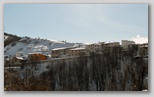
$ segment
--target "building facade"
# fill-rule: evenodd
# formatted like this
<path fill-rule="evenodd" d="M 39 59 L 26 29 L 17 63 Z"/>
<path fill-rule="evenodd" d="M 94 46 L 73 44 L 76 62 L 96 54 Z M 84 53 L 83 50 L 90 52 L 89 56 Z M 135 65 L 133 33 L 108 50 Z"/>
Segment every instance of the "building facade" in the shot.
<path fill-rule="evenodd" d="M 70 49 L 69 51 L 69 55 L 70 57 L 74 57 L 85 56 L 86 52 L 86 49 L 84 48 L 73 48 L 75 49 Z"/>
<path fill-rule="evenodd" d="M 56 48 L 51 50 L 51 57 L 53 58 L 57 58 L 68 57 L 69 55 L 69 50 L 74 48 L 76 47 L 66 47 L 64 48 Z"/>
<path fill-rule="evenodd" d="M 94 50 L 95 44 L 86 44 L 86 51 L 89 52 L 94 52 Z"/>
<path fill-rule="evenodd" d="M 133 41 L 125 40 L 121 40 L 122 46 L 124 49 L 127 49 L 129 45 L 134 44 L 136 43 Z"/>
<path fill-rule="evenodd" d="M 23 56 L 23 52 L 19 51 L 17 52 L 16 53 L 16 57 L 20 57 Z"/>

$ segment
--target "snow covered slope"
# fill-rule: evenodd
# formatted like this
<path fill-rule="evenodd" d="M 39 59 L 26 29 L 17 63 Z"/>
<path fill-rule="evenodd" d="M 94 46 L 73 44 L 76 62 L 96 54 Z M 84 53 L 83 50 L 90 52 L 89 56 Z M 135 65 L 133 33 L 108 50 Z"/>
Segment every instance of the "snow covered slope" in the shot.
<path fill-rule="evenodd" d="M 5 47 L 13 42 L 18 41 L 22 38 L 15 35 L 9 34 L 4 32 L 4 47 Z"/>
<path fill-rule="evenodd" d="M 4 41 L 8 39 L 7 38 L 10 36 L 4 35 L 4 36 Z"/>
<path fill-rule="evenodd" d="M 22 38 L 18 41 L 12 43 L 8 45 L 4 48 L 4 54 L 6 55 L 15 56 L 16 52 L 19 51 L 23 52 L 24 54 L 36 52 L 43 52 L 43 54 L 50 54 L 50 51 L 55 48 L 68 47 L 77 45 L 76 44 L 76 43 L 71 43 L 63 41 L 57 41 L 44 39 L 36 38 L 24 37 Z M 77 44 L 81 44 L 82 43 L 78 43 Z"/>

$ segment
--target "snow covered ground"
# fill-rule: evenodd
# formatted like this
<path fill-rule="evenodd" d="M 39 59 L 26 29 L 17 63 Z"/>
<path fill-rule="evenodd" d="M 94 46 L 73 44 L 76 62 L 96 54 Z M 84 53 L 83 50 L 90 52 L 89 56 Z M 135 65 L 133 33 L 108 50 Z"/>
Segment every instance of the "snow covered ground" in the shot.
<path fill-rule="evenodd" d="M 78 44 L 82 44 L 80 43 L 71 43 L 63 41 L 57 41 L 44 39 L 36 38 L 23 37 L 22 39 L 17 42 L 11 43 L 11 44 L 6 46 L 4 49 L 4 54 L 7 55 L 11 56 L 15 56 L 16 52 L 19 51 L 23 52 L 23 54 L 26 54 L 36 52 L 42 52 L 44 54 L 50 54 L 50 51 L 55 48 L 68 47 L 74 46 Z"/>
<path fill-rule="evenodd" d="M 5 35 L 4 36 L 4 41 L 10 36 Z"/>

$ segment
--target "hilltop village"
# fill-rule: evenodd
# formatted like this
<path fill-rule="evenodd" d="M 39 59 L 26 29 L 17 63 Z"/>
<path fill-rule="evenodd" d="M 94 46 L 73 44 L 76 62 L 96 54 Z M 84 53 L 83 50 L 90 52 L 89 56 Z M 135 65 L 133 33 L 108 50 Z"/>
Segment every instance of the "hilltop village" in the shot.
<path fill-rule="evenodd" d="M 9 57 L 5 54 L 5 71 L 4 76 L 5 74 L 5 80 L 4 89 L 7 90 L 39 90 L 43 90 L 60 91 L 64 90 L 66 91 L 70 90 L 77 91 L 118 91 L 141 91 L 146 90 L 147 92 L 148 86 L 148 43 L 137 44 L 133 41 L 126 40 L 122 40 L 120 45 L 120 42 L 102 42 L 87 44 L 74 44 L 71 46 L 63 47 L 61 46 L 60 48 L 56 47 L 50 50 L 50 46 L 39 45 L 33 45 L 35 46 L 28 45 L 28 48 L 23 48 L 33 51 L 33 52 L 17 51 L 14 56 Z M 18 44 L 15 45 L 18 46 Z"/>
<path fill-rule="evenodd" d="M 24 54 L 24 52 L 18 51 L 15 56 L 11 57 L 10 57 L 6 55 L 4 56 L 5 62 L 5 64 L 7 64 L 9 60 L 9 65 L 11 60 L 11 64 L 22 64 L 24 62 L 31 62 L 46 61 L 50 60 L 57 59 L 75 58 L 85 56 L 89 56 L 93 53 L 98 54 L 102 54 L 107 51 L 107 50 L 111 52 L 113 51 L 115 47 L 120 47 L 124 50 L 122 51 L 127 51 L 129 48 L 137 46 L 140 49 L 145 48 L 143 53 L 144 57 L 148 57 L 148 43 L 140 44 L 135 44 L 135 42 L 133 41 L 125 40 L 121 40 L 121 45 L 120 42 L 108 42 L 110 43 L 102 42 L 94 43 L 82 45 L 76 45 L 68 47 L 58 48 L 51 49 L 50 51 L 49 51 L 48 47 L 42 45 L 42 46 L 35 48 L 35 49 L 32 53 Z M 137 52 L 137 54 L 133 57 L 139 57 L 141 53 L 142 52 Z M 47 54 L 46 52 L 51 52 L 49 53 L 51 54 Z"/>

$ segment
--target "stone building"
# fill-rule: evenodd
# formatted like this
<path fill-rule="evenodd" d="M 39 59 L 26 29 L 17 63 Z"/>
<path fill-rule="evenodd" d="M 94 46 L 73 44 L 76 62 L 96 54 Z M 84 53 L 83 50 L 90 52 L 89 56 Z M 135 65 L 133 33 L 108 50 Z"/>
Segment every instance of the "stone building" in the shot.
<path fill-rule="evenodd" d="M 132 44 L 136 44 L 135 43 L 134 41 L 125 40 L 121 40 L 122 44 L 122 46 L 124 49 L 128 49 L 128 46 Z"/>
<path fill-rule="evenodd" d="M 84 48 L 73 48 L 75 49 L 70 49 L 69 52 L 69 56 L 77 57 L 82 56 L 84 56 L 86 53 L 86 49 Z"/>
<path fill-rule="evenodd" d="M 68 57 L 69 55 L 69 50 L 74 48 L 76 47 L 65 47 L 63 48 L 56 48 L 51 50 L 51 57 L 53 58 L 57 58 Z"/>

